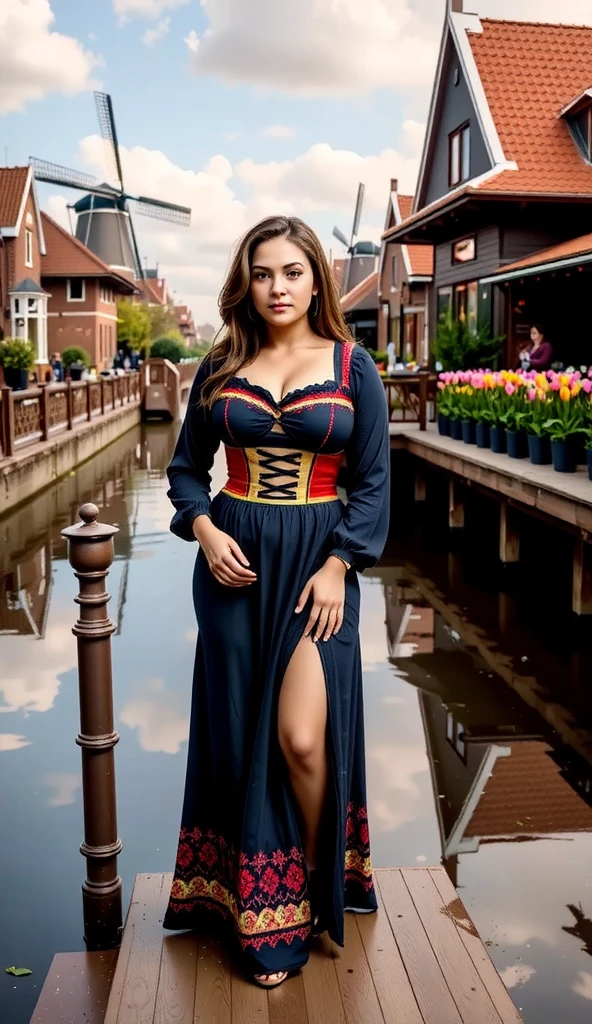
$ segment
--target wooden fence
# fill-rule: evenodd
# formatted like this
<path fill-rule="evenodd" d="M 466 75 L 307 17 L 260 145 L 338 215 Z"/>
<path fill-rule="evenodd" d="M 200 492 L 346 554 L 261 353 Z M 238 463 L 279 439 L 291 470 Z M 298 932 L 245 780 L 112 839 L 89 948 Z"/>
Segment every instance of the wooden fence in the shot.
<path fill-rule="evenodd" d="M 136 370 L 123 375 L 91 381 L 69 382 L 54 384 L 41 384 L 23 391 L 14 391 L 6 387 L 0 388 L 0 458 L 9 458 L 29 446 L 49 440 L 63 432 L 70 431 L 79 423 L 91 421 L 117 408 L 140 403 L 141 382 L 140 375 Z"/>

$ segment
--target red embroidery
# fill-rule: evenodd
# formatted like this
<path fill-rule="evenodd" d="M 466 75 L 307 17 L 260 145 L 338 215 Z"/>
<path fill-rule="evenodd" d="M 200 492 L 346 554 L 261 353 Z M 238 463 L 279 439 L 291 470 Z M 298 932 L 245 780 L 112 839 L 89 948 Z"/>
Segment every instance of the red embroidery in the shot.
<path fill-rule="evenodd" d="M 346 825 L 346 843 L 345 874 L 346 882 L 354 882 L 361 885 L 369 892 L 373 887 L 372 868 L 371 863 L 367 809 L 350 802 L 348 806 Z"/>

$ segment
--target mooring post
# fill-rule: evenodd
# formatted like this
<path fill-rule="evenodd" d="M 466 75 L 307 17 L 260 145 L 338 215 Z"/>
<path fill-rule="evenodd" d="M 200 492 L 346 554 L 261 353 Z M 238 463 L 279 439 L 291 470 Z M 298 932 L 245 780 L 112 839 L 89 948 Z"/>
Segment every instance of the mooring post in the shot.
<path fill-rule="evenodd" d="M 105 589 L 105 581 L 114 557 L 113 537 L 119 531 L 115 527 L 98 522 L 99 511 L 95 505 L 88 503 L 79 508 L 80 522 L 62 531 L 68 542 L 69 561 L 80 584 L 80 592 L 75 600 L 80 607 L 79 617 L 72 631 L 77 638 L 80 711 L 80 733 L 76 739 L 82 753 L 84 840 L 79 851 L 86 857 L 87 877 L 82 887 L 85 942 L 91 950 L 109 949 L 120 945 L 122 925 L 122 882 L 117 871 L 117 858 L 122 848 L 117 829 L 114 747 L 120 738 L 114 727 L 110 636 L 116 628 L 107 615 L 107 604 L 110 598 Z"/>

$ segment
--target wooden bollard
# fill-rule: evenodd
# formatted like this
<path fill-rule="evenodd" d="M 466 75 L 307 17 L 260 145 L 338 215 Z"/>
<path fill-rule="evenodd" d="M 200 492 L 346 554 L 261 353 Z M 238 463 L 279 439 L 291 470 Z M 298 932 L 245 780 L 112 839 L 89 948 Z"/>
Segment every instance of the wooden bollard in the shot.
<path fill-rule="evenodd" d="M 122 848 L 117 829 L 114 747 L 120 737 L 114 729 L 111 654 L 111 635 L 116 628 L 107 615 L 107 604 L 110 598 L 105 589 L 105 581 L 114 557 L 113 537 L 119 531 L 115 527 L 98 522 L 99 511 L 95 505 L 87 503 L 78 510 L 82 521 L 62 531 L 68 542 L 69 561 L 80 584 L 80 592 L 75 600 L 80 607 L 79 617 L 72 631 L 77 638 L 78 655 L 80 715 L 80 734 L 75 738 L 82 751 L 84 838 L 80 851 L 86 859 L 87 877 L 82 887 L 83 899 L 84 937 L 89 950 L 113 949 L 120 944 L 122 925 L 122 882 L 117 872 L 117 858 Z"/>

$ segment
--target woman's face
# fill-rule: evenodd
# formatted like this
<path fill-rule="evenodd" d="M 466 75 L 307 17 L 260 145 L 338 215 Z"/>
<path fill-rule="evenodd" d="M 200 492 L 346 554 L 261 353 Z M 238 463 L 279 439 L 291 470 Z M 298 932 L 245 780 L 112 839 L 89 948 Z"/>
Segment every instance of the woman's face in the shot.
<path fill-rule="evenodd" d="M 530 336 L 531 340 L 536 347 L 543 341 L 544 336 L 536 327 L 532 327 L 530 332 Z"/>
<path fill-rule="evenodd" d="M 278 237 L 260 244 L 254 251 L 251 272 L 250 292 L 255 309 L 268 324 L 275 326 L 286 326 L 294 323 L 306 316 L 313 296 L 319 292 L 314 280 L 312 267 L 305 253 L 296 244 L 284 237 Z"/>

